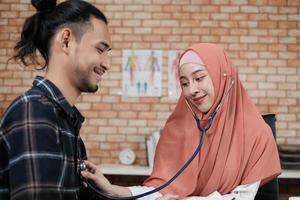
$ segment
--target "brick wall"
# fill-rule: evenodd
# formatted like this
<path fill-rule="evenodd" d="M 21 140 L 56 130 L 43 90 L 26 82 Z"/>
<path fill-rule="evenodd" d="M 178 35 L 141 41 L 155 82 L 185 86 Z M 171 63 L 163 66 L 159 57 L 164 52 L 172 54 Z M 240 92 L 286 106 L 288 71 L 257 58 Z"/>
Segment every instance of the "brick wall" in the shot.
<path fill-rule="evenodd" d="M 168 50 L 184 49 L 195 42 L 211 42 L 221 44 L 229 54 L 240 74 L 241 79 L 253 100 L 262 113 L 277 113 L 277 143 L 300 144 L 300 42 L 300 1 L 293 0 L 172 0 L 95 0 L 91 2 L 104 11 L 109 20 L 110 29 L 112 34 L 113 46 L 110 72 L 106 74 L 99 93 L 93 94 L 85 94 L 80 97 L 77 105 L 86 118 L 81 134 L 87 146 L 89 156 L 95 163 L 117 163 L 119 150 L 128 146 L 135 150 L 138 164 L 146 164 L 145 139 L 151 132 L 162 128 L 168 115 L 173 111 L 176 102 L 167 97 L 167 56 Z M 14 44 L 19 35 L 20 29 L 24 19 L 34 13 L 34 9 L 30 5 L 28 0 L 0 0 L 0 116 L 15 97 L 30 87 L 32 78 L 37 74 L 44 73 L 22 68 L 19 64 L 11 62 L 7 64 L 7 60 L 12 54 Z M 161 97 L 142 98 L 124 97 L 118 94 L 121 90 L 121 82 L 122 48 L 133 49 L 156 49 L 163 50 L 163 92 Z"/>

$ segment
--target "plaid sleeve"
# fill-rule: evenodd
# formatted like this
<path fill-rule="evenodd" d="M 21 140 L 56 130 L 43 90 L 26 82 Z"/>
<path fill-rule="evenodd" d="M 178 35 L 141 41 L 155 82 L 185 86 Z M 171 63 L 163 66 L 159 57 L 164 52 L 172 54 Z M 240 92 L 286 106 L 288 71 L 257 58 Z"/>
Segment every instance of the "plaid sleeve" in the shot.
<path fill-rule="evenodd" d="M 0 159 L 0 199 L 6 199 L 21 200 L 44 199 L 42 200 L 76 199 L 76 191 L 79 189 L 74 186 L 65 187 L 64 183 L 67 170 L 69 165 L 73 167 L 73 162 L 64 155 L 64 145 L 61 144 L 61 135 L 56 123 L 56 116 L 53 107 L 37 101 L 30 101 L 20 105 L 7 115 L 2 125 L 3 133 L 0 141 L 1 155 L 3 150 L 4 154 Z M 3 148 L 4 141 L 6 144 L 6 148 Z"/>
<path fill-rule="evenodd" d="M 8 200 L 10 199 L 9 195 L 9 191 L 7 182 L 8 158 L 8 153 L 7 149 L 6 138 L 4 137 L 2 127 L 0 126 L 0 165 L 0 199 L 3 200 Z"/>

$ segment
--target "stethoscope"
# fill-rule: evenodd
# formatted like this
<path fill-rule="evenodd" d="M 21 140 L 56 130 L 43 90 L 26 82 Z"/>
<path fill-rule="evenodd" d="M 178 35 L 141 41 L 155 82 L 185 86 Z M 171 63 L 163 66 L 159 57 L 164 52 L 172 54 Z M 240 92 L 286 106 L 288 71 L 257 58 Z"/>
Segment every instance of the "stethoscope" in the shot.
<path fill-rule="evenodd" d="M 107 194 L 94 185 L 91 181 L 86 181 L 87 187 L 91 190 L 98 196 L 105 200 L 133 200 L 147 196 L 160 191 L 169 185 L 187 168 L 197 155 L 200 152 L 207 130 L 211 127 L 213 120 L 221 107 L 223 103 L 225 98 L 228 94 L 232 87 L 234 83 L 234 80 L 232 79 L 228 90 L 223 97 L 213 113 L 210 115 L 207 126 L 203 129 L 200 125 L 200 120 L 192 109 L 190 105 L 189 100 L 185 97 L 185 101 L 189 109 L 193 115 L 198 130 L 201 136 L 200 141 L 196 149 L 189 160 L 182 166 L 174 176 L 165 183 L 158 187 L 152 190 L 138 195 L 127 197 L 117 197 L 111 196 Z M 86 170 L 86 166 L 84 162 L 80 160 L 79 165 L 79 171 Z"/>

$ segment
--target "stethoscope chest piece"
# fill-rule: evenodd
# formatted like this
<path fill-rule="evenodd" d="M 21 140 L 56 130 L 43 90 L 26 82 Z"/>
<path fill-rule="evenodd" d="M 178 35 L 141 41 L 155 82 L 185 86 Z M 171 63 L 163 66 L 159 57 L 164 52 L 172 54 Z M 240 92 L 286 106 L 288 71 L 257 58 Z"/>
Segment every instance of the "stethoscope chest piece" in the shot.
<path fill-rule="evenodd" d="M 79 172 L 84 171 L 87 169 L 86 165 L 83 160 L 80 160 L 78 163 L 78 168 Z"/>

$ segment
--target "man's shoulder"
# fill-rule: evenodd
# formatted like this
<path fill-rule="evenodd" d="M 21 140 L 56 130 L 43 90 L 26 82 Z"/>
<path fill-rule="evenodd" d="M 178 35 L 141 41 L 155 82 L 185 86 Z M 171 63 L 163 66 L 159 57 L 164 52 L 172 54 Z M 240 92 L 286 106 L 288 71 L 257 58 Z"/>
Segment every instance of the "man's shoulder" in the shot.
<path fill-rule="evenodd" d="M 38 102 L 42 102 L 42 94 L 37 92 L 32 89 L 31 89 L 27 91 L 13 100 L 11 104 L 9 105 L 4 114 L 4 116 L 8 114 L 13 113 L 16 111 L 20 110 L 20 109 L 30 102 L 32 102 L 38 104 L 40 103 Z"/>
<path fill-rule="evenodd" d="M 49 115 L 47 116 L 54 114 L 53 109 L 53 103 L 50 99 L 43 95 L 43 93 L 33 89 L 31 89 L 19 96 L 12 102 L 3 115 L 0 125 L 3 126 L 8 123 L 15 121 L 24 120 L 26 117 L 25 113 L 28 113 L 30 118 L 36 118 L 38 112 L 39 113 L 44 116 Z"/>

